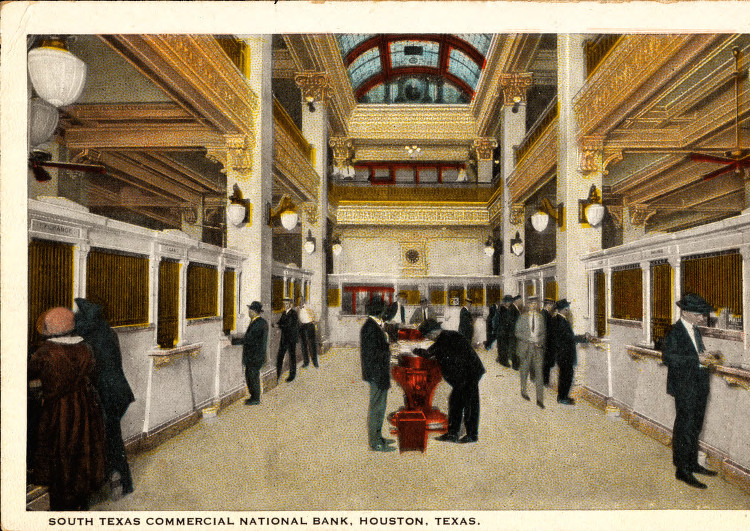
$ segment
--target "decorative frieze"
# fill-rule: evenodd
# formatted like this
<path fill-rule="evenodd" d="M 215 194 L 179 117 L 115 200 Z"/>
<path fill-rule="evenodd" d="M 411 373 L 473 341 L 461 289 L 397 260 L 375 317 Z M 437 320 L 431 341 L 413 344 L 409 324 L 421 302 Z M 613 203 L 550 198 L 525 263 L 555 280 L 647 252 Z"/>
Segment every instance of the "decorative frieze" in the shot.
<path fill-rule="evenodd" d="M 522 203 L 513 203 L 510 208 L 510 213 L 509 220 L 511 224 L 516 225 L 522 224 L 524 222 L 525 208 Z"/>
<path fill-rule="evenodd" d="M 425 225 L 429 226 L 440 225 L 486 225 L 490 222 L 487 207 L 469 206 L 429 206 L 425 205 L 417 206 L 405 206 L 351 205 L 343 204 L 338 206 L 336 216 L 338 225 Z"/>

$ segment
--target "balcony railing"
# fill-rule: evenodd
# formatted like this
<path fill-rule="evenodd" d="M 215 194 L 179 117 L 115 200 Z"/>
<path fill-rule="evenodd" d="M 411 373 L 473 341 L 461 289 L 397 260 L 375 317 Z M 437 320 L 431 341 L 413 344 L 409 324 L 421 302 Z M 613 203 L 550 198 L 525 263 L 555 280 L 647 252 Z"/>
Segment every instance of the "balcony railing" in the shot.
<path fill-rule="evenodd" d="M 557 97 L 553 98 L 537 120 L 530 128 L 526 135 L 519 145 L 514 154 L 516 166 L 531 149 L 544 132 L 549 125 L 554 122 L 558 115 L 558 102 Z"/>
<path fill-rule="evenodd" d="M 246 59 L 246 45 L 240 40 L 233 37 L 216 37 L 216 41 L 239 70 L 244 73 L 244 67 Z"/>
<path fill-rule="evenodd" d="M 312 163 L 312 147 L 309 142 L 305 139 L 302 133 L 278 100 L 274 98 L 274 102 L 273 113 L 275 124 L 279 126 L 284 130 L 307 160 Z"/>
<path fill-rule="evenodd" d="M 596 69 L 603 61 L 609 53 L 615 46 L 622 36 L 619 34 L 606 34 L 598 37 L 586 43 L 585 48 L 587 73 L 587 77 L 590 77 Z"/>
<path fill-rule="evenodd" d="M 347 182 L 347 184 L 329 184 L 329 202 L 336 203 L 347 201 L 392 202 L 439 202 L 443 201 L 477 203 L 488 203 L 496 189 L 496 183 L 478 183 L 474 182 L 462 183 L 423 184 L 405 183 L 396 183 L 385 186 L 373 186 L 368 182 Z"/>

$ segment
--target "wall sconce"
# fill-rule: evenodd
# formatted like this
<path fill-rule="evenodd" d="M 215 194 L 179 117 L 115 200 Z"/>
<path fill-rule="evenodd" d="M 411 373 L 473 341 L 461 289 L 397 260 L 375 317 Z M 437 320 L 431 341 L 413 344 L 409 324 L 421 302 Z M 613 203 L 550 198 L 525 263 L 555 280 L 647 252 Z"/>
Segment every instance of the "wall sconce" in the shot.
<path fill-rule="evenodd" d="M 536 231 L 541 233 L 546 229 L 550 217 L 556 220 L 558 227 L 561 227 L 563 222 L 563 204 L 561 203 L 556 207 L 553 206 L 547 198 L 543 198 L 536 213 L 531 216 L 531 222 L 533 227 Z"/>
<path fill-rule="evenodd" d="M 519 256 L 524 253 L 524 246 L 519 232 L 517 230 L 515 237 L 510 240 L 510 250 L 514 255 Z"/>
<path fill-rule="evenodd" d="M 494 246 L 490 238 L 488 237 L 487 241 L 485 242 L 484 253 L 489 257 L 493 256 L 493 255 L 495 251 Z"/>
<path fill-rule="evenodd" d="M 586 223 L 594 227 L 598 226 L 602 222 L 605 212 L 605 208 L 602 203 L 602 200 L 595 185 L 592 184 L 587 198 L 585 199 L 579 200 L 579 223 L 583 224 Z"/>
<path fill-rule="evenodd" d="M 315 250 L 316 246 L 316 242 L 314 238 L 312 237 L 310 228 L 309 230 L 308 228 L 308 235 L 304 243 L 304 249 L 308 254 L 312 254 Z"/>
<path fill-rule="evenodd" d="M 334 237 L 331 243 L 331 248 L 334 255 L 336 256 L 340 255 L 343 249 L 341 242 L 338 236 L 334 236 Z"/>
<path fill-rule="evenodd" d="M 226 208 L 227 220 L 233 225 L 238 227 L 245 223 L 249 222 L 250 201 L 243 198 L 243 195 L 237 183 L 235 183 L 233 187 L 233 194 L 228 198 L 229 202 Z"/>
<path fill-rule="evenodd" d="M 64 38 L 57 36 L 50 36 L 43 39 L 38 47 L 31 49 L 28 53 L 27 59 L 29 76 L 35 91 L 44 100 L 56 107 L 62 107 L 72 104 L 80 97 L 85 84 L 87 68 L 85 63 L 67 50 L 66 42 Z"/>
<path fill-rule="evenodd" d="M 284 195 L 279 202 L 275 210 L 272 208 L 270 203 L 268 203 L 266 211 L 267 215 L 267 223 L 270 227 L 274 220 L 278 218 L 284 228 L 288 231 L 293 230 L 297 225 L 299 218 L 296 207 L 288 195 Z"/>
<path fill-rule="evenodd" d="M 310 112 L 315 112 L 316 109 L 314 105 L 314 98 L 311 96 L 307 96 L 305 99 L 307 105 Z"/>

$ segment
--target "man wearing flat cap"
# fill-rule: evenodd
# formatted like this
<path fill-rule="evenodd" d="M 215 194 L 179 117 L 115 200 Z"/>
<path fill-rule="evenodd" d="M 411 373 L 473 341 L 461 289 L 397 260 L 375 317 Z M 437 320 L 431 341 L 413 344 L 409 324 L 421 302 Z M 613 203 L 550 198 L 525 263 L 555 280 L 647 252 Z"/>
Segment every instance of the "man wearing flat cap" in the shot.
<path fill-rule="evenodd" d="M 424 357 L 435 359 L 440 366 L 442 376 L 452 388 L 449 398 L 448 432 L 436 438 L 441 441 L 468 443 L 476 442 L 478 438 L 479 412 L 480 407 L 479 394 L 479 382 L 485 372 L 485 368 L 476 352 L 462 334 L 456 331 L 442 330 L 440 324 L 434 320 L 426 320 L 419 328 L 420 334 L 435 341 L 427 350 L 418 349 L 414 352 Z M 459 439 L 462 422 L 465 426 L 466 434 Z"/>
<path fill-rule="evenodd" d="M 268 334 L 268 324 L 260 315 L 262 311 L 262 304 L 254 300 L 248 307 L 251 321 L 245 333 L 244 337 L 232 338 L 232 345 L 243 345 L 242 359 L 249 396 L 245 401 L 245 405 L 255 405 L 260 403 L 261 388 L 260 383 L 260 370 L 266 361 L 266 357 Z"/>
<path fill-rule="evenodd" d="M 296 346 L 299 335 L 299 324 L 298 315 L 292 306 L 292 299 L 288 297 L 283 298 L 284 310 L 279 319 L 277 325 L 281 332 L 279 347 L 276 363 L 278 381 L 282 372 L 283 363 L 286 352 L 288 352 L 290 360 L 289 369 L 289 375 L 285 381 L 290 382 L 296 378 Z"/>
<path fill-rule="evenodd" d="M 372 451 L 388 452 L 396 450 L 391 444 L 395 440 L 382 438 L 382 427 L 385 416 L 388 389 L 390 388 L 390 350 L 387 335 L 383 329 L 384 324 L 381 318 L 384 310 L 384 304 L 382 298 L 375 296 L 367 306 L 368 317 L 365 321 L 360 331 L 360 346 L 362 379 L 369 383 L 369 399 L 367 423 L 369 447 Z"/>
<path fill-rule="evenodd" d="M 680 310 L 680 318 L 672 327 L 663 341 L 663 360 L 668 369 L 667 380 L 667 393 L 674 397 L 676 413 L 672 437 L 673 461 L 676 468 L 675 478 L 694 487 L 704 489 L 706 485 L 694 477 L 695 473 L 712 476 L 717 475 L 715 471 L 709 470 L 698 463 L 699 436 L 702 430 L 709 392 L 710 376 L 706 367 L 701 364 L 701 359 L 706 360 L 705 349 L 698 326 L 705 322 L 705 316 L 713 310 L 709 303 L 698 295 L 690 293 L 685 295 L 676 303 Z"/>

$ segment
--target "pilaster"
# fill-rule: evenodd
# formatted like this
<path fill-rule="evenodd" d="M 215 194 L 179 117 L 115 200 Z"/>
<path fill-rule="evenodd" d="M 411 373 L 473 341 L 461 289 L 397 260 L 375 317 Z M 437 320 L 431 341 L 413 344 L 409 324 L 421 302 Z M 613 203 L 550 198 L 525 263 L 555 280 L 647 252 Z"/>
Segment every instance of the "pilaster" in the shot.
<path fill-rule="evenodd" d="M 601 249 L 601 227 L 592 227 L 587 224 L 580 224 L 578 218 L 578 200 L 586 198 L 592 183 L 601 191 L 603 167 L 581 166 L 581 158 L 579 154 L 578 126 L 573 104 L 576 95 L 586 82 L 584 40 L 581 34 L 561 34 L 557 36 L 558 66 L 558 101 L 559 105 L 557 175 L 557 202 L 564 204 L 564 222 L 557 232 L 557 246 L 556 259 L 559 296 L 570 300 L 574 316 L 582 316 L 586 313 L 588 290 L 586 273 L 580 262 L 580 256 Z M 574 319 L 573 325 L 578 334 L 584 331 L 584 319 Z"/>
<path fill-rule="evenodd" d="M 513 204 L 507 186 L 508 180 L 515 170 L 515 147 L 519 145 L 525 136 L 526 108 L 524 104 L 514 113 L 511 106 L 504 106 L 502 110 L 502 132 L 501 161 L 503 205 L 503 214 L 502 218 L 503 228 L 503 294 L 521 294 L 517 289 L 513 275 L 525 267 L 523 255 L 517 257 L 511 250 L 511 241 L 518 232 L 522 240 L 524 240 L 523 210 L 519 214 L 517 206 Z"/>

